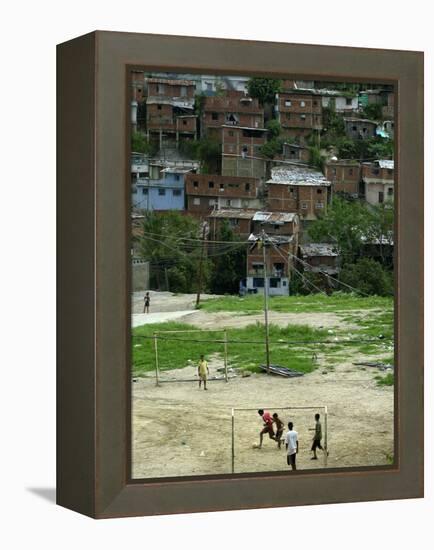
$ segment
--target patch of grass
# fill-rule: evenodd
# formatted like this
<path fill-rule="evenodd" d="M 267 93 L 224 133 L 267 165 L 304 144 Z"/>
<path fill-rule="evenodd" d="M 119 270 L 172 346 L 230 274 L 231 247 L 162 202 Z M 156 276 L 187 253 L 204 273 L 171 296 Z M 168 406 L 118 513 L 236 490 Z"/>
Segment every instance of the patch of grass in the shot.
<path fill-rule="evenodd" d="M 316 368 L 317 364 L 312 361 L 314 341 L 327 338 L 328 334 L 326 330 L 313 328 L 302 325 L 289 325 L 283 328 L 272 324 L 269 327 L 271 364 L 276 364 L 304 372 L 310 372 Z M 207 358 L 213 354 L 223 355 L 223 331 L 210 332 L 200 331 L 167 335 L 160 334 L 158 341 L 158 351 L 160 370 L 182 368 L 190 364 L 196 365 L 202 352 Z M 258 372 L 258 364 L 265 364 L 264 327 L 260 322 L 240 329 L 232 328 L 227 330 L 229 343 L 228 348 L 229 366 Z M 180 323 L 169 322 L 165 323 L 144 325 L 133 329 L 133 339 L 132 343 L 133 357 L 133 372 L 135 376 L 155 370 L 155 356 L 153 336 L 155 331 L 180 330 L 192 330 L 191 325 Z M 304 347 L 290 345 L 290 341 L 302 341 L 307 343 Z"/>
<path fill-rule="evenodd" d="M 363 297 L 350 293 L 336 292 L 328 296 L 319 293 L 303 296 L 278 296 L 270 297 L 269 302 L 270 310 L 280 312 L 292 312 L 296 313 L 307 312 L 329 312 L 347 311 L 355 309 L 360 310 L 377 308 L 383 311 L 387 308 L 392 308 L 393 299 L 389 297 L 381 297 L 377 296 Z M 209 312 L 232 311 L 244 312 L 249 311 L 260 312 L 263 308 L 263 295 L 250 295 L 245 297 L 227 296 L 207 300 L 201 303 L 200 308 Z"/>
<path fill-rule="evenodd" d="M 382 377 L 375 377 L 377 380 L 377 385 L 380 386 L 393 386 L 394 384 L 394 375 L 393 373 L 389 373 Z"/>

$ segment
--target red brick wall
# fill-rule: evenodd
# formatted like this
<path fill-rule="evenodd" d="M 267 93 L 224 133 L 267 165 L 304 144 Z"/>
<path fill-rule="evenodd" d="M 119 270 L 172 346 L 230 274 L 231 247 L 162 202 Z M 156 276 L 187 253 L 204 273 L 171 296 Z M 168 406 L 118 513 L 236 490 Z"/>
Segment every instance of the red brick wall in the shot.
<path fill-rule="evenodd" d="M 394 169 L 381 168 L 372 164 L 362 164 L 362 177 L 374 178 L 379 179 L 387 180 L 393 183 L 394 175 Z"/>
<path fill-rule="evenodd" d="M 181 96 L 182 85 L 174 85 L 163 82 L 161 84 L 157 83 L 148 83 L 148 96 L 152 96 L 173 97 L 182 97 L 193 98 L 195 90 L 195 86 L 193 85 L 183 86 L 186 93 Z M 164 86 L 164 91 L 158 91 L 160 86 Z"/>
<path fill-rule="evenodd" d="M 341 191 L 353 194 L 358 193 L 361 170 L 360 164 L 346 164 L 332 163 L 326 165 L 326 169 L 325 172 L 326 178 L 334 184 L 333 191 Z"/>
<path fill-rule="evenodd" d="M 254 178 L 199 174 L 194 174 L 188 173 L 185 178 L 185 187 L 187 195 L 213 197 L 238 198 L 257 198 L 257 189 L 259 184 L 259 180 Z M 215 185 L 210 188 L 210 181 Z M 197 181 L 197 186 L 194 185 Z"/>
<path fill-rule="evenodd" d="M 160 105 L 161 109 L 158 109 L 159 105 L 155 104 L 147 105 L 147 129 L 162 129 L 175 130 L 175 124 L 173 116 L 173 107 L 170 105 Z"/>

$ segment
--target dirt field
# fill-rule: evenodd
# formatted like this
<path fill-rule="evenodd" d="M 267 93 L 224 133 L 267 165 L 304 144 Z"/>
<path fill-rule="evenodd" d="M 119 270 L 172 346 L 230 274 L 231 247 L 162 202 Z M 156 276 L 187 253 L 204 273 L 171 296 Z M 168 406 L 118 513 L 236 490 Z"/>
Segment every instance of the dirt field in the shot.
<path fill-rule="evenodd" d="M 363 370 L 350 364 L 342 364 L 327 372 L 322 368 L 301 378 L 289 379 L 263 374 L 254 374 L 246 378 L 238 376 L 228 381 L 209 381 L 209 391 L 199 390 L 197 382 L 164 383 L 157 388 L 154 378 L 139 379 L 132 384 L 133 404 L 133 478 L 231 473 L 231 407 L 267 408 L 274 413 L 273 407 L 328 406 L 328 467 L 343 467 L 387 464 L 393 452 L 393 387 L 377 387 L 373 379 L 377 370 L 369 368 Z M 263 449 L 252 449 L 252 443 L 257 442 L 262 423 L 256 411 L 236 413 L 235 446 L 235 472 L 269 471 L 287 469 L 285 451 L 277 449 L 275 442 L 264 439 Z M 290 419 L 299 433 L 300 451 L 297 460 L 299 469 L 324 468 L 323 454 L 319 451 L 319 461 L 311 461 L 310 449 L 312 433 L 307 430 L 314 425 L 313 416 L 316 411 L 277 411 L 286 424 Z M 195 367 L 165 372 L 166 378 L 195 378 Z M 210 359 L 211 376 L 215 375 L 220 362 Z"/>

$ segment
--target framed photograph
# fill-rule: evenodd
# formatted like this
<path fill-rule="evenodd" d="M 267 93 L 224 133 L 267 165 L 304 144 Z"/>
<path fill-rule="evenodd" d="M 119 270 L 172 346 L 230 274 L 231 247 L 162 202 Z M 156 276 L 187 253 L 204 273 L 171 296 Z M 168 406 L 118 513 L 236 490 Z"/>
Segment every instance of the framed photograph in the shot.
<path fill-rule="evenodd" d="M 57 504 L 99 518 L 423 497 L 423 53 L 411 52 L 96 31 L 58 46 L 58 459 Z"/>

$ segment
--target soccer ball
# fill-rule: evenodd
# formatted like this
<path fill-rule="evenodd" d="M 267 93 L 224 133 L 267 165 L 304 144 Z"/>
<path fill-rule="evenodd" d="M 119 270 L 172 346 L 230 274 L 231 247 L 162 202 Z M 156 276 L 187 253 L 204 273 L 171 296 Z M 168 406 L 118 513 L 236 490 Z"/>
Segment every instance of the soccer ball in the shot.
<path fill-rule="evenodd" d="M 259 444 L 255 442 L 252 444 L 252 448 L 257 449 L 255 448 L 259 448 Z"/>

